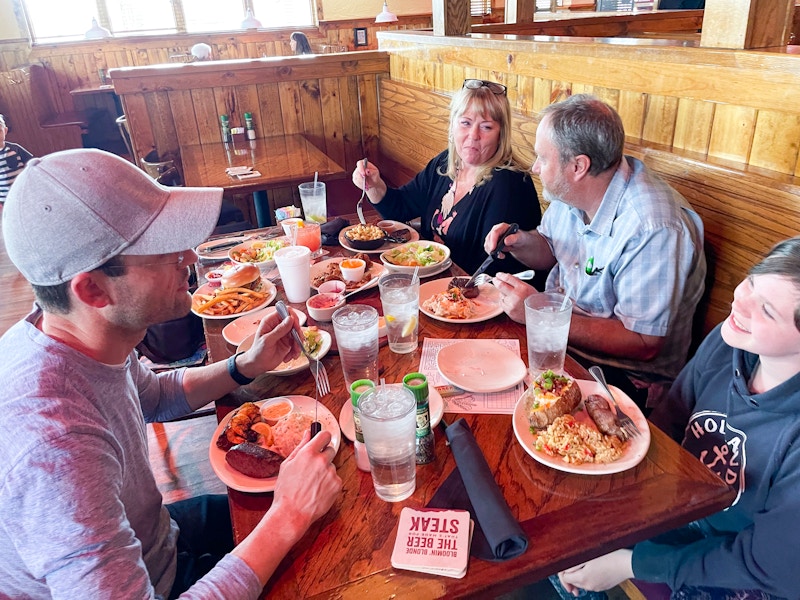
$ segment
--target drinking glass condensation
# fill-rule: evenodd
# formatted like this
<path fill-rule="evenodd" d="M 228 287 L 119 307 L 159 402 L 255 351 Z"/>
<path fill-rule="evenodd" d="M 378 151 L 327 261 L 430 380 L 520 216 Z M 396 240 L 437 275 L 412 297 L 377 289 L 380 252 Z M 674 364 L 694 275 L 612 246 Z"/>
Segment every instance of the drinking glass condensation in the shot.
<path fill-rule="evenodd" d="M 302 206 L 306 221 L 310 221 L 324 224 L 327 220 L 326 197 L 326 183 L 317 181 L 299 184 L 299 192 Z"/>
<path fill-rule="evenodd" d="M 348 304 L 336 310 L 332 316 L 333 325 L 344 377 L 348 391 L 353 382 L 362 379 L 367 379 L 374 382 L 378 382 L 378 313 L 376 309 L 368 305 L 356 304 Z"/>
<path fill-rule="evenodd" d="M 563 373 L 573 302 L 560 293 L 548 292 L 530 295 L 524 302 L 529 365 L 531 376 L 535 378 L 544 371 L 549 370 L 559 373 Z"/>
<path fill-rule="evenodd" d="M 310 250 L 304 246 L 289 246 L 277 250 L 274 255 L 284 289 L 287 300 L 291 303 L 305 302 L 310 296 Z"/>
<path fill-rule="evenodd" d="M 416 462 L 415 444 L 416 428 L 416 401 L 412 393 L 399 384 L 378 386 L 363 393 L 358 400 L 358 412 L 376 494 L 382 499 L 389 502 L 396 502 L 408 498 L 415 490 Z"/>
<path fill-rule="evenodd" d="M 387 337 L 390 350 L 396 353 L 403 354 L 414 352 L 418 345 L 419 287 L 419 278 L 412 275 L 395 273 L 382 276 L 379 281 L 380 296 L 387 328 Z"/>

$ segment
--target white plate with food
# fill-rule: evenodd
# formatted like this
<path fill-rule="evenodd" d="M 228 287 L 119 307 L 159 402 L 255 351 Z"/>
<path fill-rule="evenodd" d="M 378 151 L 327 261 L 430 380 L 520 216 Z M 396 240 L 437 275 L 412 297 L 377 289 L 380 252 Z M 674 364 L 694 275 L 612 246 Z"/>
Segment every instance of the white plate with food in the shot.
<path fill-rule="evenodd" d="M 211 260 L 223 260 L 228 258 L 228 251 L 234 246 L 243 243 L 249 239 L 248 236 L 235 236 L 216 239 L 205 242 L 199 245 L 194 249 L 200 259 Z"/>
<path fill-rule="evenodd" d="M 481 393 L 492 393 L 508 389 L 515 386 L 524 379 L 527 373 L 527 367 L 518 355 L 506 347 L 494 341 L 475 339 L 455 343 L 439 349 L 436 360 L 438 370 L 447 382 L 468 392 Z"/>
<path fill-rule="evenodd" d="M 254 264 L 264 272 L 268 271 L 276 266 L 274 258 L 274 254 L 277 250 L 287 246 L 291 243 L 288 237 L 283 236 L 270 239 L 256 239 L 248 240 L 228 250 L 228 256 L 233 263 L 238 264 Z"/>
<path fill-rule="evenodd" d="M 251 313 L 243 317 L 238 318 L 224 326 L 222 330 L 222 335 L 226 342 L 234 346 L 238 346 L 249 336 L 254 334 L 263 318 L 276 311 L 275 307 L 266 307 Z M 304 325 L 307 319 L 306 314 L 291 307 L 289 307 L 292 312 L 298 319 L 300 326 Z"/>
<path fill-rule="evenodd" d="M 322 260 L 312 265 L 310 269 L 311 287 L 318 292 L 319 285 L 325 281 L 333 279 L 343 280 L 338 265 L 349 257 L 336 257 Z M 377 279 L 384 272 L 384 268 L 379 262 L 371 261 L 371 265 L 366 269 L 363 277 L 360 282 L 346 282 L 346 292 L 369 289 L 378 285 Z"/>
<path fill-rule="evenodd" d="M 345 248 L 354 252 L 361 252 L 379 254 L 384 251 L 402 244 L 387 241 L 375 248 L 363 250 L 355 248 L 348 239 L 345 234 L 352 229 L 358 227 L 358 224 L 343 228 L 340 232 L 338 238 L 340 245 Z M 408 242 L 420 240 L 419 233 L 413 228 L 401 222 L 391 221 L 394 225 L 394 229 L 390 233 L 391 236 L 403 236 Z"/>
<path fill-rule="evenodd" d="M 250 290 L 233 292 L 226 294 L 224 288 L 214 287 L 207 283 L 199 287 L 192 295 L 192 312 L 198 316 L 207 319 L 230 319 L 252 314 L 268 306 L 275 298 L 277 294 L 277 287 L 268 280 L 260 277 L 260 286 L 255 290 L 256 296 Z M 211 302 L 217 300 L 218 302 L 209 306 Z M 239 290 L 243 288 L 235 288 Z"/>
<path fill-rule="evenodd" d="M 649 449 L 651 436 L 647 421 L 639 408 L 631 398 L 614 386 L 609 386 L 612 390 L 621 410 L 631 418 L 642 434 L 631 438 L 624 443 L 622 455 L 611 462 L 578 464 L 567 462 L 559 455 L 552 456 L 543 450 L 537 450 L 536 445 L 538 434 L 547 431 L 543 430 L 532 433 L 525 409 L 525 393 L 517 402 L 513 415 L 513 428 L 518 441 L 526 452 L 537 461 L 542 464 L 564 472 L 587 475 L 603 475 L 617 473 L 633 468 L 643 460 Z M 576 380 L 579 386 L 584 399 L 590 395 L 597 394 L 606 397 L 602 387 L 594 381 Z M 572 414 L 576 422 L 596 431 L 596 425 L 581 403 Z"/>
<path fill-rule="evenodd" d="M 386 250 L 380 254 L 380 260 L 385 266 L 388 272 L 413 273 L 416 269 L 420 278 L 429 277 L 442 272 L 445 264 L 447 269 L 452 263 L 450 256 L 450 250 L 446 245 L 435 242 L 420 240 L 399 245 L 393 248 Z"/>
<path fill-rule="evenodd" d="M 231 419 L 235 411 L 231 411 L 221 420 L 212 437 L 209 449 L 209 457 L 212 469 L 222 482 L 229 487 L 243 492 L 258 493 L 270 492 L 274 491 L 277 477 L 257 478 L 246 475 L 232 468 L 225 459 L 226 451 L 218 447 L 216 443 L 218 439 Z M 315 402 L 313 398 L 303 396 L 291 395 L 287 397 L 294 403 L 294 411 L 309 416 L 312 422 L 315 414 L 315 404 L 317 404 L 317 419 L 321 424 L 323 429 L 330 432 L 332 439 L 331 444 L 337 453 L 341 443 L 341 432 L 335 417 L 323 404 Z M 254 403 L 260 406 L 269 399 Z"/>
<path fill-rule="evenodd" d="M 489 283 L 478 286 L 479 296 L 466 302 L 460 300 L 453 302 L 441 301 L 441 295 L 437 304 L 438 315 L 433 308 L 424 307 L 425 302 L 431 299 L 438 294 L 446 293 L 449 288 L 449 284 L 453 278 L 447 277 L 426 282 L 420 285 L 420 311 L 429 317 L 443 322 L 466 324 L 486 321 L 503 313 L 501 302 L 501 293 L 494 286 Z M 463 318 L 456 318 L 458 314 L 469 315 Z"/>
<path fill-rule="evenodd" d="M 328 353 L 331 347 L 332 341 L 331 335 L 326 331 L 317 329 L 316 327 L 303 327 L 303 340 L 307 351 L 314 357 L 320 360 Z M 274 369 L 265 373 L 269 375 L 286 376 L 292 375 L 309 368 L 309 362 L 305 355 L 302 355 L 290 361 L 281 363 Z M 237 348 L 237 352 L 242 352 L 248 350 L 251 346 L 254 338 L 254 334 L 250 334 Z"/>
<path fill-rule="evenodd" d="M 429 398 L 430 424 L 431 428 L 436 427 L 442 419 L 444 411 L 444 402 L 440 394 L 434 387 L 429 385 Z M 352 402 L 348 401 L 343 403 L 339 416 L 339 425 L 344 436 L 351 441 L 355 441 L 355 433 L 353 415 Z"/>

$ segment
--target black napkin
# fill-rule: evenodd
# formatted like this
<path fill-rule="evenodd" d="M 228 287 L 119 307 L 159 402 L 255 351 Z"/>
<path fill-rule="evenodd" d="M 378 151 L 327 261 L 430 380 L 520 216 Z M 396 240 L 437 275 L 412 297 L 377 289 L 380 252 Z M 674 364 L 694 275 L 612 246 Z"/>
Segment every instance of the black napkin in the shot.
<path fill-rule="evenodd" d="M 468 510 L 475 523 L 471 548 L 471 555 L 484 560 L 502 561 L 517 557 L 526 551 L 528 543 L 527 537 L 512 514 L 467 423 L 462 418 L 446 428 L 446 434 L 458 466 L 437 491 L 428 504 L 430 508 L 451 508 Z"/>
<path fill-rule="evenodd" d="M 338 237 L 341 230 L 349 224 L 348 220 L 338 217 L 321 225 L 320 229 L 323 245 L 339 245 Z"/>

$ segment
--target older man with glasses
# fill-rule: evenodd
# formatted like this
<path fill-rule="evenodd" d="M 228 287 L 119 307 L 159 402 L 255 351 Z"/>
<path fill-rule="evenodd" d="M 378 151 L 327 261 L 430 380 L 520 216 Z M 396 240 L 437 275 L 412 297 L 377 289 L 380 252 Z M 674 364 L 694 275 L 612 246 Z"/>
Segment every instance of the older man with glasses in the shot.
<path fill-rule="evenodd" d="M 355 186 L 366 190 L 366 196 L 384 218 L 406 222 L 419 217 L 421 221 L 421 234 L 423 238 L 442 242 L 450 248 L 453 261 L 464 270 L 474 272 L 486 257 L 481 242 L 496 223 L 514 222 L 529 230 L 539 224 L 541 213 L 537 195 L 530 176 L 513 151 L 511 144 L 511 111 L 504 85 L 491 81 L 467 79 L 451 100 L 448 148 L 430 161 L 424 170 L 408 183 L 397 189 L 388 187 L 375 164 L 362 160 L 358 162 L 352 177 Z M 522 266 L 516 259 L 510 257 L 491 264 L 488 272 L 521 270 Z"/>
<path fill-rule="evenodd" d="M 0 595 L 21 598 L 81 597 L 172 598 L 191 588 L 192 598 L 256 598 L 280 561 L 311 524 L 331 507 L 342 484 L 332 464 L 334 454 L 327 431 L 305 439 L 281 467 L 272 507 L 247 540 L 233 549 L 227 496 L 205 496 L 164 507 L 149 464 L 144 423 L 180 417 L 216 399 L 298 353 L 289 334 L 296 325 L 290 318 L 264 317 L 257 331 L 253 348 L 225 363 L 155 374 L 138 362 L 134 349 L 150 325 L 183 316 L 190 310 L 189 267 L 197 258 L 192 249 L 212 233 L 222 200 L 222 189 L 163 187 L 126 160 L 99 150 L 68 150 L 31 160 L 12 187 L 3 214 L 3 234 L 10 259 L 33 286 L 36 302 L 32 312 L 0 338 L 0 370 L 3 382 L 0 411 L 0 513 Z"/>

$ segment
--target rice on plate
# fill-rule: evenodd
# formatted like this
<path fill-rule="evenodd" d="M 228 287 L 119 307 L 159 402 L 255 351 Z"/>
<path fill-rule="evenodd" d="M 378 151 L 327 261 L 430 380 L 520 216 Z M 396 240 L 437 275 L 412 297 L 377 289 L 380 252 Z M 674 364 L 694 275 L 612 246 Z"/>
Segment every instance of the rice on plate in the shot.
<path fill-rule="evenodd" d="M 595 429 L 585 424 L 577 422 L 573 415 L 569 414 L 558 418 L 536 437 L 534 448 L 550 456 L 560 456 L 565 462 L 578 465 L 585 463 L 609 463 L 618 460 L 624 452 L 625 444 L 616 437 L 602 434 Z"/>
<path fill-rule="evenodd" d="M 286 458 L 297 447 L 306 431 L 310 430 L 310 426 L 313 420 L 312 416 L 304 413 L 297 412 L 293 412 L 286 417 L 280 420 L 276 425 L 272 426 L 272 431 L 274 438 L 273 445 L 268 448 Z"/>

